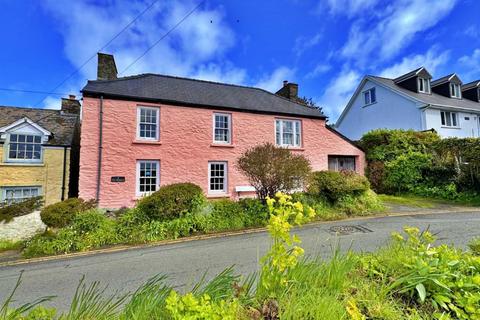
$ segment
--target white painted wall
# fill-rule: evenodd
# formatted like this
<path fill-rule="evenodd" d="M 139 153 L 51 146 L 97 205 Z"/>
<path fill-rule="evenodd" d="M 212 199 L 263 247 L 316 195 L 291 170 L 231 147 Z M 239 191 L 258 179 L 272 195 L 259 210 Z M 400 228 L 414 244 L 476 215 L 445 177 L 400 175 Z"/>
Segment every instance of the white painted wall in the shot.
<path fill-rule="evenodd" d="M 367 79 L 360 92 L 353 102 L 350 109 L 341 122 L 337 124 L 337 129 L 351 140 L 358 140 L 366 133 L 374 129 L 403 129 L 424 130 L 422 123 L 422 112 L 418 107 L 415 102 L 389 90 L 382 86 Z M 368 106 L 364 106 L 364 99 L 363 92 L 375 86 L 377 102 Z"/>
<path fill-rule="evenodd" d="M 436 109 L 429 108 L 424 110 L 425 118 L 425 124 L 427 129 L 432 128 L 436 130 L 439 135 L 443 138 L 450 137 L 457 137 L 461 138 L 470 137 L 480 137 L 480 114 L 477 114 L 465 112 L 457 112 L 458 126 L 457 128 L 446 127 L 442 126 L 441 121 L 441 109 Z M 469 120 L 464 119 L 469 117 Z M 452 111 L 450 110 L 443 110 L 446 111 Z"/>

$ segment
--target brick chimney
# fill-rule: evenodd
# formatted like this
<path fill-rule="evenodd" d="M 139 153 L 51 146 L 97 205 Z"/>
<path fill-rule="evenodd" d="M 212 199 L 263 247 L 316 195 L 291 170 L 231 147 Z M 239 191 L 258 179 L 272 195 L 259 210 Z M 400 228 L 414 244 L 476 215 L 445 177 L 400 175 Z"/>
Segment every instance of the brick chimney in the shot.
<path fill-rule="evenodd" d="M 294 83 L 290 83 L 286 80 L 284 81 L 283 82 L 283 87 L 274 94 L 281 96 L 282 96 L 288 99 L 295 101 L 298 99 L 298 84 Z"/>
<path fill-rule="evenodd" d="M 97 80 L 112 80 L 117 79 L 117 74 L 118 72 L 116 66 L 115 60 L 113 55 L 109 54 L 101 53 L 99 51 L 98 55 L 97 76 Z"/>
<path fill-rule="evenodd" d="M 81 106 L 79 100 L 76 99 L 75 95 L 69 95 L 69 98 L 62 98 L 61 105 L 61 112 L 67 114 L 80 114 L 80 110 Z"/>

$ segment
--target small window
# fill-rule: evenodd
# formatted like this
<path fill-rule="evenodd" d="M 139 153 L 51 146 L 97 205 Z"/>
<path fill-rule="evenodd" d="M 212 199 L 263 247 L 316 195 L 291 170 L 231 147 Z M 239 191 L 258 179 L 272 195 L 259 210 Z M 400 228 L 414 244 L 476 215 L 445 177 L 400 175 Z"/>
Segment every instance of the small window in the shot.
<path fill-rule="evenodd" d="M 159 140 L 159 109 L 152 107 L 139 107 L 137 114 L 137 121 L 138 125 L 137 132 L 137 138 L 145 140 Z"/>
<path fill-rule="evenodd" d="M 429 79 L 425 78 L 418 78 L 418 91 L 422 93 L 430 93 L 430 83 Z"/>
<path fill-rule="evenodd" d="M 276 145 L 280 146 L 284 146 L 301 147 L 301 121 L 297 120 L 277 119 L 275 124 L 276 128 Z"/>
<path fill-rule="evenodd" d="M 214 143 L 218 143 L 229 144 L 231 143 L 231 114 L 215 113 L 213 117 L 214 137 Z"/>
<path fill-rule="evenodd" d="M 2 202 L 8 205 L 15 203 L 21 202 L 30 198 L 40 196 L 41 194 L 41 187 L 33 187 L 27 186 L 29 187 L 4 187 L 2 191 Z"/>
<path fill-rule="evenodd" d="M 372 104 L 376 102 L 376 93 L 375 88 L 372 88 L 364 92 L 364 99 L 365 105 L 367 105 Z"/>
<path fill-rule="evenodd" d="M 450 84 L 450 89 L 451 97 L 456 98 L 461 98 L 461 89 L 459 84 L 451 83 Z"/>
<path fill-rule="evenodd" d="M 464 119 L 467 121 L 471 120 L 470 119 L 470 117 L 465 117 Z"/>
<path fill-rule="evenodd" d="M 152 193 L 158 190 L 159 184 L 159 161 L 142 160 L 137 162 L 137 195 L 144 196 Z"/>
<path fill-rule="evenodd" d="M 345 171 L 343 170 L 355 171 L 355 157 L 353 156 L 328 156 L 328 166 L 330 171 Z"/>
<path fill-rule="evenodd" d="M 8 155 L 8 159 L 15 161 L 41 161 L 42 143 L 42 137 L 38 135 L 16 134 L 9 134 Z"/>
<path fill-rule="evenodd" d="M 209 193 L 227 193 L 227 162 L 209 162 Z"/>
<path fill-rule="evenodd" d="M 458 126 L 457 119 L 457 113 L 453 112 L 451 112 L 441 111 L 441 122 L 442 126 L 451 127 L 456 127 Z"/>

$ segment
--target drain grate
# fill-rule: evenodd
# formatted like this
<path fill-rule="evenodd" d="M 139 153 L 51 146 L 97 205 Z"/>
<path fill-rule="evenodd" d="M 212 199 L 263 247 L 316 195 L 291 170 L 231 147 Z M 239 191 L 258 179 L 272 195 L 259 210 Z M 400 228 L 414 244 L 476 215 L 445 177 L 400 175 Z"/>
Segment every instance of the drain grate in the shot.
<path fill-rule="evenodd" d="M 367 228 L 360 225 L 343 225 L 339 226 L 333 226 L 329 228 L 329 232 L 336 235 L 348 235 L 356 233 L 366 233 L 373 232 L 373 231 Z"/>

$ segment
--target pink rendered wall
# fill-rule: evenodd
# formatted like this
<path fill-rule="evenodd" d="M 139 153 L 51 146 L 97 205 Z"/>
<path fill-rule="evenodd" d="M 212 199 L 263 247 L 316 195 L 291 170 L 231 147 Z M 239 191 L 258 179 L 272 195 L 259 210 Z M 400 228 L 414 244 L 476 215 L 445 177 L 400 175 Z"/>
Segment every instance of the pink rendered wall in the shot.
<path fill-rule="evenodd" d="M 99 206 L 109 208 L 116 208 L 124 206 L 133 206 L 136 199 L 136 160 L 160 160 L 160 185 L 189 181 L 199 185 L 208 193 L 208 161 L 228 161 L 228 196 L 236 197 L 235 186 L 249 186 L 248 180 L 235 169 L 235 161 L 246 149 L 263 142 L 275 143 L 274 119 L 286 117 L 240 112 L 164 105 L 105 99 L 103 103 L 103 146 L 101 184 Z M 300 118 L 292 118 L 302 120 L 302 148 L 295 151 L 303 154 L 309 159 L 314 170 L 328 170 L 328 155 L 348 155 L 357 156 L 357 172 L 364 174 L 364 153 L 354 146 L 326 128 L 324 120 Z M 79 189 L 81 198 L 92 199 L 96 197 L 96 185 L 98 162 L 99 107 L 100 99 L 84 97 L 81 137 L 80 176 Z M 157 106 L 160 110 L 160 141 L 155 143 L 141 142 L 136 141 L 136 114 L 138 105 L 147 106 Z M 212 115 L 214 111 L 230 113 L 232 121 L 232 146 L 216 146 L 212 144 Z M 125 183 L 115 183 L 110 181 L 112 176 L 125 176 Z"/>

